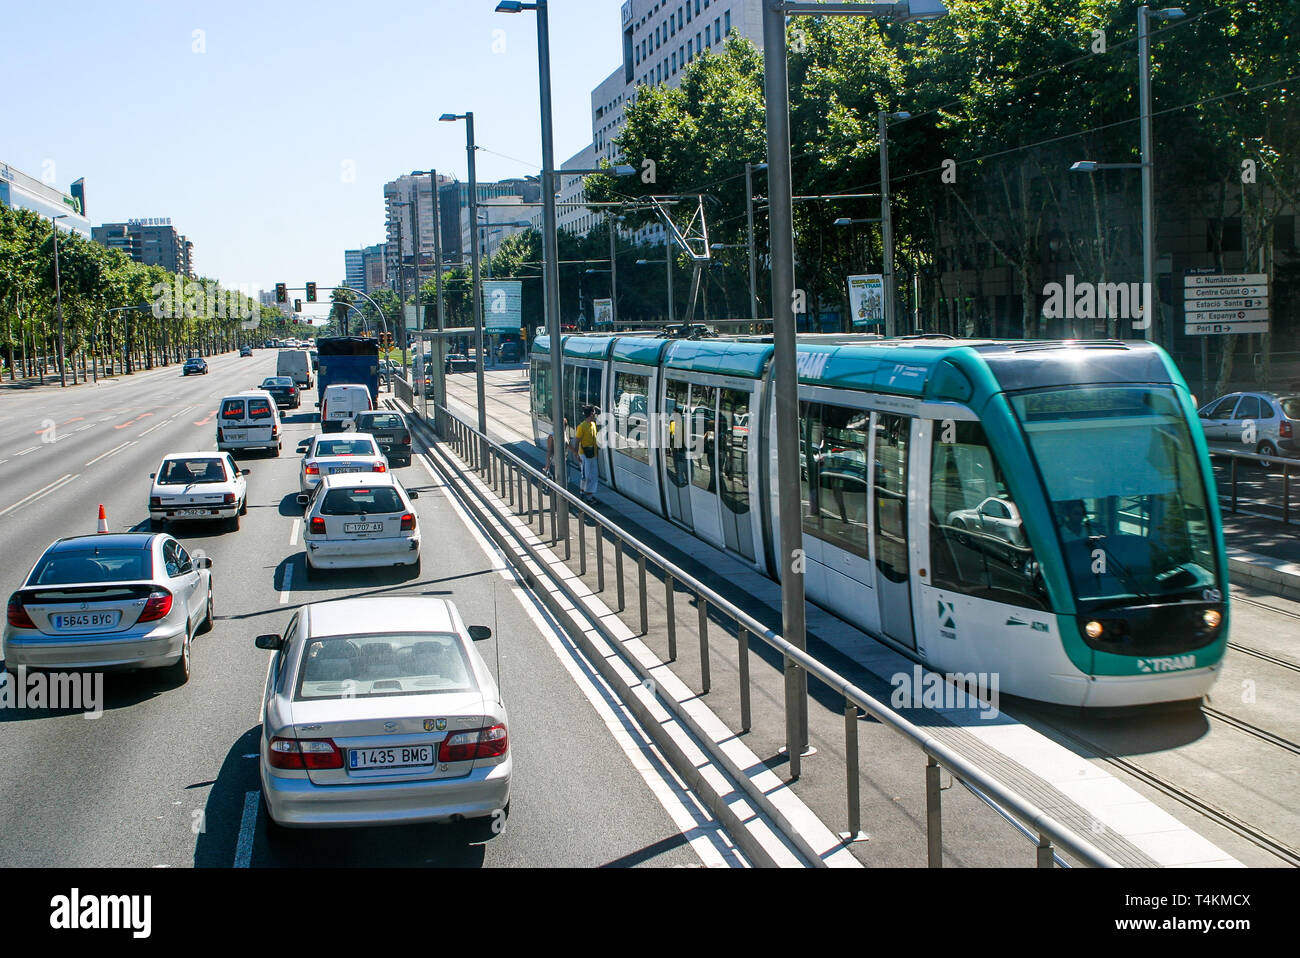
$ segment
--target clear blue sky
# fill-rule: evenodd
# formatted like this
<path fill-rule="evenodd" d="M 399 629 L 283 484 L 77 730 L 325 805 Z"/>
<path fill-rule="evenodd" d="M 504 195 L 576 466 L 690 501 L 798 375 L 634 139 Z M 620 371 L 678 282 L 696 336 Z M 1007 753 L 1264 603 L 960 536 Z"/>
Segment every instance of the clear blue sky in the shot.
<path fill-rule="evenodd" d="M 278 279 L 299 287 L 309 279 L 328 286 L 344 279 L 343 251 L 383 239 L 382 183 L 415 169 L 435 168 L 466 178 L 465 125 L 435 122 L 441 113 L 474 111 L 478 145 L 522 162 L 479 150 L 478 175 L 485 180 L 535 173 L 540 166 L 536 14 L 495 14 L 496 0 L 429 0 L 386 3 L 219 0 L 109 3 L 48 1 L 6 6 L 0 83 L 6 94 L 0 126 L 0 160 L 39 178 L 52 160 L 57 189 L 84 175 L 91 223 L 166 216 L 194 242 L 196 271 L 230 285 L 269 289 Z M 620 0 L 552 0 L 550 17 L 556 165 L 591 142 L 590 91 L 621 63 Z"/>

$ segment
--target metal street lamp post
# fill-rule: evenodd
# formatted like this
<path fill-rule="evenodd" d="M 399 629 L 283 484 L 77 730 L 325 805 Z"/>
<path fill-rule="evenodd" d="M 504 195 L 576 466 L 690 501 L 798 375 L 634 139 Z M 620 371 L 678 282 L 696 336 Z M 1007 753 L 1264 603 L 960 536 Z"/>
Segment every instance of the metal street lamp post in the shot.
<path fill-rule="evenodd" d="M 795 341 L 793 212 L 786 15 L 860 15 L 908 20 L 940 16 L 947 12 L 940 0 L 908 0 L 902 3 L 799 3 L 786 0 L 763 0 L 763 13 L 772 299 L 774 343 L 774 382 L 780 557 L 784 638 L 798 649 L 806 649 L 804 570 L 806 560 L 802 548 L 798 390 Z M 785 662 L 787 756 L 792 780 L 800 775 L 801 756 L 808 745 L 807 676 L 792 659 Z"/>
<path fill-rule="evenodd" d="M 897 334 L 895 311 L 896 294 L 894 280 L 894 256 L 888 157 L 887 121 L 891 119 L 910 120 L 910 113 L 904 112 L 887 113 L 881 110 L 878 114 L 878 148 L 881 162 L 882 238 L 884 261 L 883 275 L 884 298 L 884 312 L 886 336 L 893 336 Z"/>
<path fill-rule="evenodd" d="M 58 233 L 57 220 L 70 216 L 68 214 L 62 214 L 52 217 L 52 232 L 55 276 L 57 317 L 59 329 L 59 357 L 60 383 L 61 387 L 66 387 L 66 373 L 64 327 L 64 320 L 61 305 L 61 291 L 58 246 Z"/>

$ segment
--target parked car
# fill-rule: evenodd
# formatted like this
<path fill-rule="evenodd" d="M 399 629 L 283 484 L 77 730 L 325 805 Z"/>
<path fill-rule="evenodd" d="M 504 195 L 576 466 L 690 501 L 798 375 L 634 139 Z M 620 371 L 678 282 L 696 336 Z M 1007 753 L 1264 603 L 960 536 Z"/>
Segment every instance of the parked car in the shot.
<path fill-rule="evenodd" d="M 219 451 L 254 448 L 264 448 L 272 450 L 275 457 L 280 455 L 282 440 L 279 415 L 275 401 L 266 390 L 248 390 L 222 399 L 219 405 L 216 432 L 217 447 Z"/>
<path fill-rule="evenodd" d="M 372 435 L 391 464 L 404 466 L 410 465 L 412 453 L 411 433 L 402 413 L 379 410 L 358 413 L 355 419 L 356 431 Z"/>
<path fill-rule="evenodd" d="M 207 374 L 209 370 L 206 361 L 201 357 L 191 357 L 185 360 L 182 371 L 182 376 L 187 376 L 192 373 Z"/>
<path fill-rule="evenodd" d="M 414 575 L 420 574 L 420 534 L 412 500 L 419 498 L 417 493 L 407 491 L 391 472 L 358 475 L 325 475 L 313 491 L 299 495 L 298 502 L 305 507 L 303 540 L 307 578 L 323 569 L 352 568 L 376 568 L 410 566 Z"/>
<path fill-rule="evenodd" d="M 300 467 L 300 491 L 310 492 L 325 476 L 350 473 L 382 473 L 388 470 L 388 461 L 373 437 L 363 433 L 348 433 L 341 436 L 328 436 L 317 434 L 307 439 Z"/>
<path fill-rule="evenodd" d="M 473 642 L 492 637 L 487 626 L 466 626 L 454 604 L 444 599 L 429 597 L 350 598 L 306 605 L 291 619 L 283 634 L 258 635 L 255 646 L 272 652 L 263 699 L 259 770 L 270 839 L 278 826 L 301 827 L 394 825 L 421 822 L 464 822 L 473 840 L 490 840 L 509 814 L 512 770 L 507 714 L 498 684 Z"/>
<path fill-rule="evenodd" d="M 229 453 L 190 452 L 166 454 L 155 472 L 149 475 L 152 482 L 149 501 L 150 527 L 156 531 L 162 529 L 166 521 L 226 519 L 234 530 L 239 528 L 240 518 L 246 511 L 248 470 L 239 468 Z"/>
<path fill-rule="evenodd" d="M 1236 392 L 1221 397 L 1203 406 L 1198 413 L 1201 425 L 1211 451 L 1252 453 L 1262 456 L 1300 457 L 1300 395 L 1265 392 Z M 1267 468 L 1272 464 L 1266 460 L 1260 464 Z"/>
<path fill-rule="evenodd" d="M 268 392 L 274 399 L 278 408 L 298 409 L 301 405 L 301 397 L 300 390 L 290 376 L 275 376 L 264 379 L 259 388 Z"/>
<path fill-rule="evenodd" d="M 213 622 L 211 559 L 190 553 L 176 539 L 163 533 L 88 534 L 56 540 L 46 549 L 9 601 L 0 651 L 9 670 L 22 666 L 47 669 L 169 668 L 181 684 L 190 678 L 192 638 L 211 629 Z"/>
<path fill-rule="evenodd" d="M 457 353 L 451 353 L 446 356 L 445 363 L 445 372 L 470 371 L 476 371 L 476 361 L 465 354 Z"/>

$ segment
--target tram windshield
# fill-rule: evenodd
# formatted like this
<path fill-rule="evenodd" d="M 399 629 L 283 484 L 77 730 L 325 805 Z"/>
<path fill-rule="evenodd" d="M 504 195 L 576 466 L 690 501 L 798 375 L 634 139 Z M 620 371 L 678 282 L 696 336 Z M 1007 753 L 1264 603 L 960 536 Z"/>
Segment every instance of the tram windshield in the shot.
<path fill-rule="evenodd" d="M 1216 552 L 1210 524 L 1205 485 L 1187 423 L 1172 386 L 1131 386 L 1075 387 L 1023 393 L 1011 399 L 1045 483 L 1072 584 L 1080 602 L 1103 605 L 1181 599 L 1217 584 Z"/>

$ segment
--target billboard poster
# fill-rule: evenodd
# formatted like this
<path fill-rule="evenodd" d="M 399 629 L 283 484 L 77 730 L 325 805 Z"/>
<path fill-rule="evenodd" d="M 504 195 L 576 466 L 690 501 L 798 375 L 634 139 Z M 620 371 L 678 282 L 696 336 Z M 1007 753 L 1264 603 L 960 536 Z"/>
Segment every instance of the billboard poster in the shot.
<path fill-rule="evenodd" d="M 487 279 L 482 282 L 483 292 L 484 330 L 489 333 L 514 333 L 522 324 L 521 308 L 522 290 L 522 282 L 518 280 L 495 280 Z"/>
<path fill-rule="evenodd" d="M 883 275 L 879 274 L 848 276 L 849 301 L 853 328 L 860 329 L 883 324 L 884 320 L 883 285 Z"/>
<path fill-rule="evenodd" d="M 612 328 L 613 318 L 612 299 L 593 299 L 594 328 L 598 330 Z"/>

